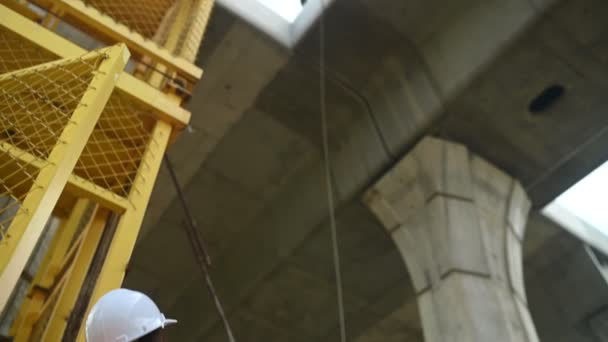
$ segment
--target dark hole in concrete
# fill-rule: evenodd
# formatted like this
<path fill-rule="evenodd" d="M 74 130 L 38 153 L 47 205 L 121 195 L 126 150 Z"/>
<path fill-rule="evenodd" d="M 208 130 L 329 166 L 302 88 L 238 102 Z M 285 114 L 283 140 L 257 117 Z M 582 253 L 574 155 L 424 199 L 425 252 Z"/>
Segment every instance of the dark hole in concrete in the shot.
<path fill-rule="evenodd" d="M 554 84 L 546 88 L 537 96 L 531 101 L 528 108 L 530 112 L 534 114 L 543 112 L 547 110 L 563 96 L 565 89 L 562 85 Z"/>

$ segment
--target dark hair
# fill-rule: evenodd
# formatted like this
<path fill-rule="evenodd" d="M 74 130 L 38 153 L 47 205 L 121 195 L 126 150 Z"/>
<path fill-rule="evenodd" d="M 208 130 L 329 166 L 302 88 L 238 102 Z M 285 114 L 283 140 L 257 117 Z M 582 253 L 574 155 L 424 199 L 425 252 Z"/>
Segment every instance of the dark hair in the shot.
<path fill-rule="evenodd" d="M 162 329 L 156 329 L 150 333 L 144 336 L 143 336 L 136 340 L 138 342 L 163 342 L 165 341 L 163 337 Z"/>

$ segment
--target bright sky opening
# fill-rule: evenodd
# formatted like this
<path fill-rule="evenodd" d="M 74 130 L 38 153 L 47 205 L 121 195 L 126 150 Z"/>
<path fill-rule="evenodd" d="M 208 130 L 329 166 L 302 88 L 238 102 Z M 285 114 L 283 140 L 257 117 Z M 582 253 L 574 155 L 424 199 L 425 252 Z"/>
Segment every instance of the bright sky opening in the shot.
<path fill-rule="evenodd" d="M 302 10 L 302 6 L 300 0 L 257 0 L 262 4 L 272 10 L 283 18 L 290 23 L 294 21 Z"/>
<path fill-rule="evenodd" d="M 590 225 L 608 235 L 608 161 L 602 165 L 562 194 L 555 200 L 559 205 Z"/>

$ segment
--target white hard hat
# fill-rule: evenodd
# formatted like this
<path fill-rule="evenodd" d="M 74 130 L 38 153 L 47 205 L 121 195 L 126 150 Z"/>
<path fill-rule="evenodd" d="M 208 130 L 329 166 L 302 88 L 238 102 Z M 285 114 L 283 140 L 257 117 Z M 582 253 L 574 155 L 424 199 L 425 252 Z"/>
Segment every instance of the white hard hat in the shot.
<path fill-rule="evenodd" d="M 92 309 L 87 318 L 85 332 L 87 342 L 130 342 L 148 334 L 155 330 L 177 322 L 176 320 L 166 319 L 157 306 L 148 296 L 140 292 L 124 289 L 117 289 L 109 292 L 99 299 Z"/>

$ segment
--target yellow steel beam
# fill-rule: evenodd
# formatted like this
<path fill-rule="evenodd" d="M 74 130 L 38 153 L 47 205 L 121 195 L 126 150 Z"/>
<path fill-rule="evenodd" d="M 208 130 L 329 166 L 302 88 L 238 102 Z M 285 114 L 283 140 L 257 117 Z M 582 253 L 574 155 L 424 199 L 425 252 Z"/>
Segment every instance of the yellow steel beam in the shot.
<path fill-rule="evenodd" d="M 14 11 L 26 17 L 30 20 L 38 22 L 44 18 L 38 13 L 29 8 L 26 3 L 20 1 L 10 0 L 2 0 L 2 3 Z"/>
<path fill-rule="evenodd" d="M 72 261 L 76 255 L 76 254 L 80 249 L 81 244 L 85 237 L 86 232 L 81 232 L 76 238 L 62 259 L 60 265 L 58 273 L 57 271 L 58 278 L 63 278 L 69 270 Z M 97 207 L 94 208 L 97 209 Z"/>
<path fill-rule="evenodd" d="M 58 141 L 65 142 L 57 144 L 50 153 L 48 159 L 49 164 L 40 170 L 35 182 L 41 189 L 28 194 L 22 204 L 22 209 L 28 214 L 18 215 L 14 218 L 9 228 L 12 237 L 5 239 L 0 247 L 0 311 L 3 310 L 16 283 L 40 236 L 47 221 L 69 178 L 71 173 L 113 90 L 116 82 L 129 57 L 129 53 L 124 43 L 102 50 L 107 57 L 102 61 L 95 76 L 90 83 L 88 88 L 80 100 L 81 106 L 77 106 L 70 118 L 70 122 L 60 134 Z"/>
<path fill-rule="evenodd" d="M 179 48 L 179 55 L 189 61 L 194 62 L 203 38 L 215 1 L 203 0 L 194 0 L 193 2 L 192 11 L 196 16 L 191 22 L 190 26 L 188 27 L 180 47 Z"/>
<path fill-rule="evenodd" d="M 32 328 L 38 319 L 45 301 L 47 297 L 47 293 L 38 289 L 30 289 L 30 292 L 21 305 L 18 315 L 13 322 L 10 332 L 10 336 L 14 336 L 13 342 L 27 342 L 32 331 Z"/>
<path fill-rule="evenodd" d="M 138 79 L 127 73 L 123 73 L 119 79 L 117 87 L 122 90 L 138 103 L 147 107 L 155 113 L 158 119 L 169 123 L 174 126 L 178 131 L 186 127 L 190 121 L 191 113 L 185 109 L 179 106 L 179 102 L 166 94 L 161 92 L 149 84 Z"/>
<path fill-rule="evenodd" d="M 107 210 L 99 210 L 87 231 L 75 257 L 63 288 L 60 293 L 48 323 L 40 340 L 43 341 L 61 341 L 71 311 L 75 305 L 82 286 L 102 235 L 108 215 Z"/>
<path fill-rule="evenodd" d="M 58 16 L 63 14 L 63 12 L 60 7 L 54 4 L 48 9 L 48 12 L 44 18 L 40 21 L 40 25 L 44 26 L 50 30 L 55 30 L 59 24 L 60 20 Z"/>
<path fill-rule="evenodd" d="M 171 133 L 171 126 L 164 122 L 158 121 L 153 130 L 152 138 L 145 153 L 135 181 L 138 186 L 138 191 L 131 191 L 129 201 L 133 204 L 133 208 L 129 209 L 121 216 L 106 257 L 99 275 L 87 309 L 87 314 L 95 302 L 104 294 L 113 289 L 120 287 L 138 235 L 148 203 Z M 81 326 L 77 341 L 84 341 L 84 330 Z"/>
<path fill-rule="evenodd" d="M 78 176 L 71 174 L 68 179 L 65 189 L 70 194 L 80 197 L 91 199 L 98 203 L 102 206 L 118 213 L 124 212 L 129 205 L 127 199 L 117 195 L 110 191 Z M 18 160 L 26 164 L 34 167 L 40 169 L 45 165 L 44 161 L 31 154 L 5 142 L 0 142 L 0 153 L 4 153 L 10 155 L 13 159 Z"/>
<path fill-rule="evenodd" d="M 58 280 L 48 296 L 41 309 L 40 313 L 35 322 L 32 328 L 28 342 L 33 341 L 43 341 L 39 338 L 43 331 L 45 324 L 50 318 L 52 311 L 64 285 L 65 285 L 66 277 L 64 276 Z"/>
<path fill-rule="evenodd" d="M 184 29 L 186 28 L 187 20 L 191 10 L 191 3 L 188 1 L 180 1 L 178 3 L 177 14 L 174 21 L 170 23 L 169 33 L 164 47 L 171 51 L 175 50 L 179 42 L 179 39 Z M 160 73 L 153 73 L 149 79 L 149 83 L 153 85 L 161 85 L 163 77 Z M 167 67 L 161 65 L 157 65 L 157 67 L 160 71 L 165 72 Z"/>
<path fill-rule="evenodd" d="M 62 222 L 53 239 L 51 245 L 40 266 L 31 284 L 27 299 L 21 306 L 20 310 L 11 328 L 11 335 L 15 336 L 15 342 L 24 342 L 28 341 L 33 327 L 37 319 L 48 296 L 48 291 L 55 283 L 65 257 L 69 252 L 72 242 L 80 226 L 88 225 L 88 222 L 82 222 L 82 218 L 87 218 L 89 222 L 93 217 L 89 217 L 91 202 L 85 199 L 79 199 L 74 206 L 68 218 Z"/>
<path fill-rule="evenodd" d="M 56 4 L 75 23 L 77 27 L 86 27 L 95 32 L 115 42 L 125 42 L 134 53 L 151 57 L 156 62 L 165 65 L 187 79 L 194 82 L 201 78 L 202 74 L 202 70 L 192 63 L 180 57 L 173 55 L 169 50 L 161 48 L 154 42 L 145 38 L 140 34 L 135 32 L 123 24 L 115 21 L 116 20 L 79 0 L 52 0 L 51 3 Z"/>
<path fill-rule="evenodd" d="M 116 194 L 83 178 L 72 174 L 69 179 L 64 190 L 78 197 L 87 198 L 93 200 L 101 206 L 117 213 L 123 213 L 130 205 L 127 199 Z"/>
<path fill-rule="evenodd" d="M 143 106 L 159 119 L 168 122 L 180 130 L 187 126 L 190 119 L 190 112 L 182 108 L 173 100 L 168 96 L 146 83 L 126 73 L 122 73 L 117 83 L 116 87 L 127 95 L 137 103 Z M 0 27 L 13 32 L 43 49 L 61 58 L 71 58 L 83 55 L 88 52 L 75 44 L 35 23 L 13 11 L 0 3 Z"/>
<path fill-rule="evenodd" d="M 24 81 L 11 87 L 11 91 L 28 91 L 26 84 L 31 81 L 34 81 L 37 76 L 37 72 L 42 72 L 54 68 L 68 65 L 70 60 L 75 60 L 75 58 L 60 59 L 12 71 L 0 74 L 0 81 L 13 80 L 11 79 L 20 78 Z M 52 82 L 57 83 L 64 81 L 68 81 L 75 77 L 69 73 L 48 73 L 50 74 L 45 76 Z M 99 55 L 104 53 L 100 51 L 88 52 L 78 57 L 84 60 L 90 60 L 91 64 L 95 63 L 94 59 L 96 59 Z M 115 77 L 118 78 L 119 74 Z M 108 50 L 108 48 L 103 50 Z"/>
<path fill-rule="evenodd" d="M 44 302 L 40 311 L 40 316 L 44 316 L 49 317 L 43 313 L 47 312 L 50 313 L 50 309 L 53 307 L 56 300 L 60 293 L 62 288 L 65 284 L 66 278 L 65 276 L 61 276 L 56 282 L 48 295 L 47 299 Z M 33 327 L 34 332 L 40 328 L 40 322 L 44 319 L 38 318 Z"/>
<path fill-rule="evenodd" d="M 75 236 L 80 227 L 87 225 L 92 217 L 90 206 L 92 205 L 91 201 L 84 199 L 79 199 L 76 203 L 70 215 L 62 226 L 54 243 L 53 250 L 50 251 L 48 267 L 42 272 L 37 272 L 37 278 L 40 274 L 37 284 L 39 287 L 48 288 L 52 286 L 55 279 L 61 268 L 61 265 L 66 255 L 68 254 Z M 87 222 L 83 222 L 83 218 L 88 218 Z"/>

